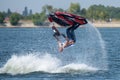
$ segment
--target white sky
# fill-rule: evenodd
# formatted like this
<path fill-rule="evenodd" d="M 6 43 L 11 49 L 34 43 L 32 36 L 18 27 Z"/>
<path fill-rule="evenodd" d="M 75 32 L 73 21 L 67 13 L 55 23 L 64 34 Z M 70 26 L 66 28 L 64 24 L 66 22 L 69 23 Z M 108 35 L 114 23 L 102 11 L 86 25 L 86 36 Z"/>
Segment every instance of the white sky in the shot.
<path fill-rule="evenodd" d="M 68 9 L 68 6 L 69 8 L 71 2 L 76 2 L 80 3 L 81 8 L 88 8 L 90 5 L 97 4 L 97 5 L 100 4 L 107 6 L 111 6 L 120 7 L 120 0 L 0 0 L 0 11 L 7 11 L 9 7 L 13 12 L 16 11 L 22 13 L 22 10 L 23 12 L 25 6 L 29 7 L 28 8 L 28 9 L 32 9 L 33 12 L 40 12 L 42 8 L 42 6 L 47 5 L 45 4 L 50 5 L 51 5 L 55 8 L 63 8 L 64 10 Z"/>

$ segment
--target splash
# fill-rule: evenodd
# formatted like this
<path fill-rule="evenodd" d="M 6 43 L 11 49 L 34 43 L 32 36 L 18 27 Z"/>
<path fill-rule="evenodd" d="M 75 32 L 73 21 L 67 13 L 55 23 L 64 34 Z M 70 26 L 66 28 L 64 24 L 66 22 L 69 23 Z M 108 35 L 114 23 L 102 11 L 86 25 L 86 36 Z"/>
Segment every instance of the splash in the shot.
<path fill-rule="evenodd" d="M 93 71 L 97 70 L 98 69 L 85 65 L 87 64 L 77 64 L 73 63 L 64 65 L 62 65 L 61 60 L 49 54 L 41 55 L 37 55 L 29 54 L 27 55 L 20 56 L 14 55 L 6 62 L 6 64 L 1 68 L 0 69 L 0 73 L 2 74 L 6 73 L 14 75 L 19 74 L 25 74 L 33 72 L 41 72 L 56 73 L 70 73 L 74 72 Z"/>
<path fill-rule="evenodd" d="M 20 56 L 14 55 L 7 61 L 7 62 L 4 66 L 4 67 L 0 69 L 0 72 L 3 73 L 9 73 L 14 75 L 15 74 L 24 74 L 37 71 L 46 71 L 44 72 L 50 71 L 58 67 L 56 66 L 59 66 L 60 62 L 57 58 L 50 56 L 52 55 L 46 54 L 42 56 L 35 55 L 31 54 L 29 54 L 27 55 Z"/>
<path fill-rule="evenodd" d="M 107 54 L 105 46 L 105 44 L 104 40 L 103 40 L 101 35 L 98 29 L 94 27 L 91 23 L 88 24 L 83 27 L 85 27 L 85 31 L 83 33 L 84 36 L 83 39 L 80 44 L 81 44 L 82 49 L 81 51 L 81 55 L 84 55 L 81 57 L 85 57 L 80 59 L 82 59 L 81 62 L 83 59 L 83 62 L 91 66 L 97 67 L 98 68 L 102 70 L 106 70 L 108 69 L 107 58 Z"/>

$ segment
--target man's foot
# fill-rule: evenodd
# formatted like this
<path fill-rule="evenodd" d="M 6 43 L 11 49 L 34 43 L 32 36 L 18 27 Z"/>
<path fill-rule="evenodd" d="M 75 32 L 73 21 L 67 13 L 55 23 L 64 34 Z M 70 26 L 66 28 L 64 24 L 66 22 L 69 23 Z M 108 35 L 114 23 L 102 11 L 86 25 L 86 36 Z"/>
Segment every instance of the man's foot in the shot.
<path fill-rule="evenodd" d="M 74 41 L 70 40 L 71 41 L 66 41 L 66 42 L 63 46 L 64 48 L 70 46 L 75 43 Z"/>
<path fill-rule="evenodd" d="M 72 39 L 71 41 L 70 39 L 69 44 L 71 44 L 71 45 L 75 43 Z"/>

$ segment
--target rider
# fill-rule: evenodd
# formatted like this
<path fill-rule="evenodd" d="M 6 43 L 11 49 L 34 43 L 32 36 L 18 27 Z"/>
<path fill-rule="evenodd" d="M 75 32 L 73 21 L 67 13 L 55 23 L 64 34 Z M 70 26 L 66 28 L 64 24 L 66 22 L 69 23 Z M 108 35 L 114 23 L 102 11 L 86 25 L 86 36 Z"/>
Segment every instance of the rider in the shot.
<path fill-rule="evenodd" d="M 49 14 L 49 17 L 48 18 L 50 22 L 54 22 L 53 21 L 62 26 L 69 26 L 71 27 L 67 28 L 66 32 L 67 36 L 66 38 L 66 42 L 63 46 L 63 48 L 67 47 L 75 43 L 76 42 L 76 38 L 75 35 L 74 30 L 78 28 L 79 26 L 87 23 L 87 20 L 84 18 L 83 17 L 68 13 L 64 12 L 60 12 L 59 11 Z"/>

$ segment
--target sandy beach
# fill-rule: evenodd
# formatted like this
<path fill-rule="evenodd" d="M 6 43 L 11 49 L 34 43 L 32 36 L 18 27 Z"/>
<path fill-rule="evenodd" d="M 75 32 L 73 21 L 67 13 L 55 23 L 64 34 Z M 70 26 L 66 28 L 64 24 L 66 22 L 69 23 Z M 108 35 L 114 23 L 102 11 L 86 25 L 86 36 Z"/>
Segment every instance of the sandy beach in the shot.
<path fill-rule="evenodd" d="M 94 22 L 96 23 L 91 23 L 96 27 L 120 27 L 120 22 Z"/>
<path fill-rule="evenodd" d="M 9 27 L 9 28 L 13 28 L 13 27 L 27 27 L 27 28 L 31 28 L 31 27 L 44 27 L 44 26 L 37 26 L 32 23 L 32 21 L 19 21 L 19 24 L 17 26 L 13 26 L 8 22 L 3 25 L 0 25 L 0 27 Z M 120 27 L 120 21 L 104 22 L 104 21 L 101 21 L 101 22 L 99 21 L 99 22 L 94 22 L 92 23 L 94 27 L 95 26 L 95 27 Z M 56 26 L 59 26 L 56 24 Z M 45 27 L 46 27 L 46 26 Z"/>

